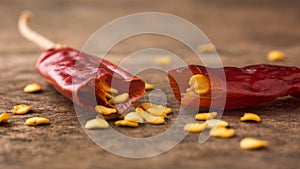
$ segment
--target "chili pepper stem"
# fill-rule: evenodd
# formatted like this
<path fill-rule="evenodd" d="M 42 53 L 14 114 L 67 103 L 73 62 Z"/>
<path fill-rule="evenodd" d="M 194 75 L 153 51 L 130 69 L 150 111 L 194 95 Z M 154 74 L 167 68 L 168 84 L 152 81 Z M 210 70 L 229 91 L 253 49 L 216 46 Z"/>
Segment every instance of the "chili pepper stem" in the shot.
<path fill-rule="evenodd" d="M 42 49 L 46 50 L 53 49 L 59 49 L 63 47 L 61 44 L 58 44 L 51 41 L 40 34 L 34 31 L 30 28 L 28 24 L 32 15 L 33 14 L 29 11 L 23 11 L 20 16 L 19 18 L 18 25 L 19 31 L 23 37 L 32 42 L 38 46 Z"/>

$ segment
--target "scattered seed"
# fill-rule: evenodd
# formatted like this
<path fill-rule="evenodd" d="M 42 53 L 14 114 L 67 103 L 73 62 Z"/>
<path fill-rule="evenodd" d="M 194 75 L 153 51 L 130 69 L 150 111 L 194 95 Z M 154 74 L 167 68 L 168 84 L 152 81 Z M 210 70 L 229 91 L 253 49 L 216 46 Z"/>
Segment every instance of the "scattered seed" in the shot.
<path fill-rule="evenodd" d="M 210 131 L 210 135 L 214 137 L 225 138 L 229 138 L 234 136 L 235 135 L 235 131 L 234 129 L 230 129 L 223 127 L 214 127 L 216 128 L 212 128 Z"/>
<path fill-rule="evenodd" d="M 208 44 L 203 44 L 198 46 L 198 50 L 201 52 L 211 52 L 215 51 L 215 46 L 211 43 L 206 43 Z"/>
<path fill-rule="evenodd" d="M 163 57 L 159 57 L 155 58 L 155 63 L 159 65 L 163 65 L 167 66 L 171 64 L 171 57 L 169 56 L 161 56 Z"/>
<path fill-rule="evenodd" d="M 10 118 L 10 115 L 7 113 L 5 112 L 1 114 L 0 117 L 0 123 L 7 123 Z"/>
<path fill-rule="evenodd" d="M 211 112 L 209 113 L 199 113 L 195 115 L 195 119 L 198 120 L 209 120 L 215 118 L 217 116 L 217 112 Z"/>
<path fill-rule="evenodd" d="M 198 133 L 204 130 L 207 126 L 207 124 L 205 123 L 199 123 L 195 122 L 197 123 L 189 123 L 184 126 L 184 130 L 190 132 L 194 133 Z"/>
<path fill-rule="evenodd" d="M 125 120 L 119 120 L 115 122 L 115 125 L 118 126 L 123 126 L 134 127 L 138 127 L 139 124 L 136 122 Z"/>
<path fill-rule="evenodd" d="M 143 123 L 144 121 L 142 117 L 139 112 L 132 112 L 128 113 L 125 117 L 124 120 L 126 120 L 139 123 Z"/>
<path fill-rule="evenodd" d="M 281 51 L 277 50 L 272 50 L 274 51 L 270 51 L 268 54 L 267 59 L 272 62 L 283 60 L 285 57 L 285 56 Z"/>
<path fill-rule="evenodd" d="M 209 79 L 205 76 L 200 74 L 195 74 L 197 75 L 193 75 L 191 78 L 190 77 L 189 84 L 191 87 L 187 89 L 187 93 L 191 92 L 192 91 L 193 91 L 198 94 L 202 95 L 206 94 L 210 91 L 210 87 L 211 88 Z"/>
<path fill-rule="evenodd" d="M 243 117 L 240 118 L 240 121 L 253 121 L 260 122 L 261 120 L 261 119 L 257 114 L 251 113 L 244 113 Z"/>
<path fill-rule="evenodd" d="M 32 107 L 24 104 L 20 104 L 22 105 L 18 105 L 14 106 L 13 110 L 12 111 L 13 114 L 25 114 L 32 110 Z"/>
<path fill-rule="evenodd" d="M 43 89 L 42 88 L 39 84 L 35 83 L 31 84 L 29 84 L 24 87 L 23 91 L 26 93 L 32 93 L 39 92 Z"/>
<path fill-rule="evenodd" d="M 27 119 L 25 123 L 26 125 L 30 126 L 34 126 L 42 124 L 49 124 L 50 122 L 50 120 L 46 118 L 40 117 L 34 117 Z"/>
<path fill-rule="evenodd" d="M 159 116 L 155 116 L 145 111 L 141 111 L 143 112 L 139 112 L 145 121 L 150 124 L 156 124 L 154 125 L 159 124 L 163 124 L 165 123 L 165 119 Z"/>
<path fill-rule="evenodd" d="M 115 103 L 113 104 L 122 103 L 128 100 L 129 96 L 129 94 L 128 93 L 125 93 L 121 94 L 112 98 L 113 99 L 109 100 L 109 103 Z"/>
<path fill-rule="evenodd" d="M 104 106 L 100 105 L 99 105 L 95 107 L 95 111 L 104 115 L 109 115 L 115 113 L 117 113 L 117 110 L 113 108 L 108 108 Z"/>
<path fill-rule="evenodd" d="M 96 118 L 94 119 L 88 120 L 85 125 L 85 128 L 88 129 L 94 129 L 99 128 L 103 129 L 104 128 L 108 128 L 109 126 L 109 125 L 106 120 L 105 120 L 101 118 Z"/>
<path fill-rule="evenodd" d="M 210 120 L 206 120 L 205 123 L 206 123 L 208 128 L 221 127 L 226 127 L 230 124 L 227 122 L 222 120 L 216 119 L 212 119 Z"/>
<path fill-rule="evenodd" d="M 151 114 L 155 116 L 160 116 L 165 114 L 166 115 L 170 114 L 172 111 L 172 109 L 170 108 L 164 107 L 166 106 L 154 104 L 148 102 L 146 103 L 142 103 L 141 106 L 143 109 L 147 111 Z"/>
<path fill-rule="evenodd" d="M 153 84 L 145 83 L 145 89 L 148 90 L 153 90 L 154 89 L 154 85 Z"/>
<path fill-rule="evenodd" d="M 250 150 L 263 148 L 267 146 L 268 146 L 268 142 L 267 141 L 255 139 L 256 138 L 246 137 L 248 138 L 243 138 L 245 139 L 241 140 L 240 145 L 241 148 L 246 150 Z"/>

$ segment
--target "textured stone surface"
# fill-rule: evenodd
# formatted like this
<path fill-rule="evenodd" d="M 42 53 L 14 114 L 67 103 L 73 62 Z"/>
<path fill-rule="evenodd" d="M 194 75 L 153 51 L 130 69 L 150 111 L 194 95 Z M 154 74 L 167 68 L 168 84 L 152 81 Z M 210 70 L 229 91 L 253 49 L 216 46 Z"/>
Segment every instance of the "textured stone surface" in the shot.
<path fill-rule="evenodd" d="M 300 66 L 300 40 L 299 1 L 236 1 L 230 0 L 225 2 L 205 1 L 178 1 L 174 2 L 160 1 L 143 2 L 137 1 L 98 1 L 94 0 L 80 1 L 57 0 L 51 1 L 21 1 L 13 0 L 0 2 L 1 25 L 0 30 L 0 112 L 9 111 L 14 105 L 24 103 L 34 106 L 33 112 L 25 115 L 12 115 L 10 124 L 0 124 L 0 168 L 12 169 L 19 168 L 42 168 L 47 169 L 60 168 L 64 169 L 73 168 L 150 168 L 214 168 L 298 168 L 300 153 L 299 133 L 300 129 L 300 100 L 289 97 L 282 98 L 252 108 L 224 112 L 223 118 L 237 131 L 237 136 L 231 139 L 223 139 L 211 138 L 204 144 L 198 144 L 198 134 L 190 134 L 179 144 L 171 150 L 159 156 L 143 159 L 132 159 L 116 156 L 100 148 L 89 139 L 81 127 L 79 123 L 72 103 L 54 90 L 34 69 L 35 62 L 41 52 L 37 47 L 23 39 L 17 31 L 16 24 L 19 13 L 24 9 L 32 10 L 35 15 L 31 26 L 56 42 L 67 44 L 80 50 L 90 35 L 105 24 L 119 17 L 138 12 L 153 11 L 170 13 L 185 18 L 203 30 L 216 46 L 224 65 L 242 66 L 259 63 L 268 63 L 266 56 L 269 51 L 275 49 L 283 50 L 288 59 L 275 64 Z M 172 51 L 189 63 L 193 62 L 195 57 L 191 51 L 179 42 L 169 38 L 151 35 L 145 35 L 128 39 L 116 45 L 110 52 L 107 59 L 117 64 L 128 55 L 138 50 L 151 47 L 161 48 Z M 165 126 L 158 126 L 144 125 L 138 129 L 124 128 L 116 128 L 123 134 L 136 137 L 147 137 L 155 135 L 167 129 L 177 117 L 178 109 L 174 107 L 175 113 L 170 116 Z M 172 95 L 162 72 L 151 70 L 141 73 L 142 77 L 165 91 L 169 97 L 169 105 L 174 105 L 175 101 Z M 244 151 L 239 148 L 239 141 L 245 136 L 251 136 L 267 140 L 271 143 L 267 149 L 255 151 Z M 26 119 L 34 116 L 42 116 L 51 119 L 51 126 L 28 127 L 24 123 Z M 246 111 L 250 111 L 261 115 L 262 123 L 239 123 L 239 117 Z M 43 93 L 27 94 L 21 91 L 27 83 L 40 82 L 44 89 Z M 123 140 L 112 140 L 113 144 Z M 195 116 L 187 113 L 186 116 Z"/>

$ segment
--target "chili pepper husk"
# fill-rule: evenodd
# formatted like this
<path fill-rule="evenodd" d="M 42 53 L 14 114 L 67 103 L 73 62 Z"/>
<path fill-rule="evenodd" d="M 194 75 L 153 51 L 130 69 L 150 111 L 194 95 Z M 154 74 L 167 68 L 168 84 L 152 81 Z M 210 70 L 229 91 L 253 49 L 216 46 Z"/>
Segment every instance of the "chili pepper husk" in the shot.
<path fill-rule="evenodd" d="M 198 65 L 188 65 L 190 66 L 171 70 L 168 72 L 168 76 L 172 89 L 177 100 L 184 106 L 219 109 L 233 109 L 250 107 L 273 100 L 279 97 L 291 95 L 300 98 L 300 69 L 296 67 L 278 66 L 274 65 L 263 64 L 259 65 L 254 65 L 241 68 L 232 67 L 216 68 L 208 68 Z M 186 90 L 190 87 L 188 83 L 192 75 L 197 74 L 201 74 L 207 76 L 209 76 L 208 72 L 213 75 L 209 77 L 212 84 L 212 88 L 217 94 L 213 96 L 209 93 L 204 95 L 198 95 L 187 102 L 182 101 L 182 95 L 186 94 Z M 214 72 L 219 72 L 224 70 L 226 80 L 222 80 L 222 77 L 218 76 L 218 73 L 214 74 Z M 224 100 L 225 102 L 225 108 L 224 105 Z"/>
<path fill-rule="evenodd" d="M 135 102 L 145 94 L 145 85 L 144 81 L 137 77 L 132 75 L 126 71 L 104 59 L 82 53 L 79 51 L 69 48 L 62 48 L 54 50 L 54 49 L 45 51 L 41 56 L 36 64 L 36 68 L 41 75 L 59 92 L 80 106 L 94 111 L 95 105 L 103 105 L 109 107 L 116 107 L 119 112 L 123 112 L 134 102 Z M 105 96 L 104 86 L 114 87 L 121 93 L 125 92 L 129 94 L 129 100 L 123 103 L 112 105 Z M 117 116 L 120 114 L 114 114 L 111 116 Z M 111 86 L 113 81 L 114 86 Z"/>

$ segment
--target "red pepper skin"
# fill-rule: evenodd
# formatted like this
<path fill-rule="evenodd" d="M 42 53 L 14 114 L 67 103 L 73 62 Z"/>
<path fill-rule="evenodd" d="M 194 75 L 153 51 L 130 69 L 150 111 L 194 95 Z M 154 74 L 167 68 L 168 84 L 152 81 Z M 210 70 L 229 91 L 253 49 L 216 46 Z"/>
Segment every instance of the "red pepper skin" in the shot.
<path fill-rule="evenodd" d="M 259 65 L 254 65 L 241 68 L 231 67 L 224 67 L 224 71 L 226 79 L 226 90 L 223 89 L 225 82 L 222 78 L 218 72 L 223 71 L 223 68 L 208 68 L 197 65 L 190 65 L 186 67 L 176 69 L 168 71 L 168 77 L 173 91 L 176 98 L 182 105 L 186 106 L 207 108 L 218 109 L 222 109 L 226 110 L 231 109 L 244 108 L 253 106 L 276 99 L 276 98 L 289 95 L 300 98 L 300 69 L 296 67 L 279 66 L 264 64 Z M 188 102 L 182 102 L 181 93 L 185 93 L 186 89 L 190 87 L 188 82 L 193 74 L 201 74 L 210 78 L 212 85 L 219 79 L 219 84 L 216 83 L 215 88 L 221 88 L 221 90 L 216 90 L 216 95 L 212 96 L 212 94 L 197 96 Z M 209 77 L 208 72 L 215 77 Z M 211 90 L 214 90 L 213 86 Z"/>
<path fill-rule="evenodd" d="M 129 107 L 132 102 L 135 102 L 145 94 L 145 85 L 144 81 L 137 77 L 132 75 L 124 70 L 106 60 L 85 54 L 70 48 L 62 48 L 57 50 L 48 50 L 43 53 L 36 64 L 37 71 L 60 93 L 80 106 L 94 111 L 94 107 L 97 105 L 103 105 L 109 107 L 114 107 L 107 100 L 103 89 L 103 85 L 111 86 L 111 83 L 113 83 L 112 87 L 117 89 L 120 94 L 125 92 L 129 94 L 129 100 L 124 103 L 115 105 L 120 112 L 124 111 Z"/>

